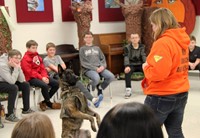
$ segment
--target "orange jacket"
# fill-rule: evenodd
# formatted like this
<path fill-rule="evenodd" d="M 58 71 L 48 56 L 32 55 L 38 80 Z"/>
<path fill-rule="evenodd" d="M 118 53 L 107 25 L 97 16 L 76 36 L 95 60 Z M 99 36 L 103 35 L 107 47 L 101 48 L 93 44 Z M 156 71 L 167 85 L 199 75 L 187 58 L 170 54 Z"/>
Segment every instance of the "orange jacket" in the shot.
<path fill-rule="evenodd" d="M 144 69 L 145 78 L 142 82 L 142 87 L 146 95 L 168 95 L 175 94 L 183 92 L 187 92 L 189 89 L 188 71 L 189 61 L 189 55 L 188 46 L 190 42 L 189 36 L 185 33 L 185 28 L 179 28 L 177 29 L 169 29 L 164 32 L 159 38 L 159 39 L 154 42 L 150 53 L 147 58 L 147 63 L 150 65 L 147 65 Z"/>

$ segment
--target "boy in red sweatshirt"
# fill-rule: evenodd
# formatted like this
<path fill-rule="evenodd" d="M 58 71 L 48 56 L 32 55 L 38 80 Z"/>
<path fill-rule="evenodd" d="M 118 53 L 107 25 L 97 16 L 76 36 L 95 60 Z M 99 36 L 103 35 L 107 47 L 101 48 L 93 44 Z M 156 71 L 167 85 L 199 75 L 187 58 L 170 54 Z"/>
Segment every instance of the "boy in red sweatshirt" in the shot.
<path fill-rule="evenodd" d="M 59 109 L 61 108 L 61 104 L 59 103 L 52 103 L 50 100 L 50 99 L 57 91 L 59 87 L 59 85 L 58 81 L 52 78 L 49 78 L 46 70 L 43 63 L 42 59 L 37 52 L 38 43 L 37 42 L 33 40 L 29 40 L 26 44 L 27 51 L 23 57 L 21 62 L 21 66 L 25 76 L 26 80 L 27 81 L 29 82 L 31 86 L 40 87 L 42 92 L 43 98 L 44 96 L 44 101 L 43 101 L 39 103 L 40 105 L 41 110 L 44 111 L 46 110 L 47 106 L 53 109 Z M 50 86 L 50 91 L 49 89 Z"/>

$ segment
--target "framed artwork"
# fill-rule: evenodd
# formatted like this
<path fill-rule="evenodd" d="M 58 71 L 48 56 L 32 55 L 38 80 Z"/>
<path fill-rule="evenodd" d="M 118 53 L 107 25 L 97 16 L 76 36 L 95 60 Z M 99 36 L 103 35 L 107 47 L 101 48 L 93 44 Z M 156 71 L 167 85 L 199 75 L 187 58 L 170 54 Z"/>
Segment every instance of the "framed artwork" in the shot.
<path fill-rule="evenodd" d="M 122 12 L 120 6 L 119 6 L 116 4 L 115 4 L 114 0 L 100 0 L 98 1 L 99 11 L 99 22 L 103 22 L 118 21 L 124 21 L 124 16 L 123 18 Z"/>
<path fill-rule="evenodd" d="M 18 23 L 27 22 L 53 22 L 53 13 L 52 0 L 15 0 L 16 6 L 17 21 Z"/>
<path fill-rule="evenodd" d="M 75 21 L 74 18 L 74 16 L 73 15 L 70 7 L 72 4 L 74 2 L 82 4 L 85 0 L 61 0 L 61 4 L 62 16 L 62 21 L 64 22 L 71 21 Z"/>
<path fill-rule="evenodd" d="M 4 0 L 0 0 L 0 6 L 4 6 L 5 5 Z"/>
<path fill-rule="evenodd" d="M 72 1 L 70 0 L 61 0 L 61 4 L 62 16 L 62 20 L 63 22 L 68 21 L 74 21 L 74 17 L 70 8 Z"/>

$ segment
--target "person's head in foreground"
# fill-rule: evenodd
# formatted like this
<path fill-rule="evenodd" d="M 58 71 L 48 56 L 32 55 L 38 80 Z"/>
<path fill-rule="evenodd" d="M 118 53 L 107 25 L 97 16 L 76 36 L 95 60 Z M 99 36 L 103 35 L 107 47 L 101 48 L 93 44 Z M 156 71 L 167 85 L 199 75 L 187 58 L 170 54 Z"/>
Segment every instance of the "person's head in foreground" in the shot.
<path fill-rule="evenodd" d="M 11 138 L 55 138 L 55 133 L 51 122 L 48 116 L 44 114 L 38 113 L 34 113 L 32 114 L 27 116 L 20 120 L 15 126 L 13 130 Z"/>
<path fill-rule="evenodd" d="M 163 138 L 163 135 L 160 123 L 159 122 L 155 116 L 152 110 L 146 105 L 139 103 L 135 102 L 131 102 L 129 103 L 119 104 L 114 107 L 110 110 L 108 112 L 103 119 L 102 123 L 100 125 L 99 132 L 98 130 L 97 138 Z"/>

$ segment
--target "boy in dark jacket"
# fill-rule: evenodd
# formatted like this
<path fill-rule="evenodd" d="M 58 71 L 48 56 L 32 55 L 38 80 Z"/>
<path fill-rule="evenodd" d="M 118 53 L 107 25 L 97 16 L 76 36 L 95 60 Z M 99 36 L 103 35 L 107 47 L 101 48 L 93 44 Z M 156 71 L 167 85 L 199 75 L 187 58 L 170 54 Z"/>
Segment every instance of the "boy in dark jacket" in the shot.
<path fill-rule="evenodd" d="M 27 81 L 29 82 L 31 86 L 40 87 L 42 92 L 43 98 L 44 96 L 44 101 L 40 102 L 40 107 L 42 111 L 45 111 L 47 107 L 45 106 L 47 106 L 53 109 L 59 109 L 61 108 L 61 104 L 59 103 L 52 103 L 50 100 L 50 99 L 57 91 L 59 87 L 59 82 L 56 80 L 52 78 L 49 78 L 46 70 L 43 63 L 42 58 L 38 55 L 37 50 L 38 45 L 36 41 L 32 40 L 29 40 L 26 44 L 27 51 L 22 59 L 21 63 L 22 69 L 24 73 L 26 80 Z M 50 85 L 50 89 L 49 91 L 49 87 Z"/>
<path fill-rule="evenodd" d="M 189 51 L 189 69 L 192 70 L 199 70 L 200 72 L 200 63 L 199 65 L 200 61 L 200 49 L 197 45 L 196 47 L 196 38 L 194 36 L 190 36 L 190 40 Z"/>
<path fill-rule="evenodd" d="M 144 45 L 139 43 L 140 39 L 139 35 L 137 34 L 131 34 L 130 39 L 131 43 L 126 46 L 125 45 L 124 52 L 124 62 L 125 70 L 124 68 L 125 76 L 125 86 L 126 84 L 125 97 L 126 99 L 130 97 L 132 95 L 131 84 L 131 76 L 133 73 L 134 72 L 138 71 L 143 72 L 142 68 L 142 64 L 146 61 L 146 56 L 145 49 Z"/>

